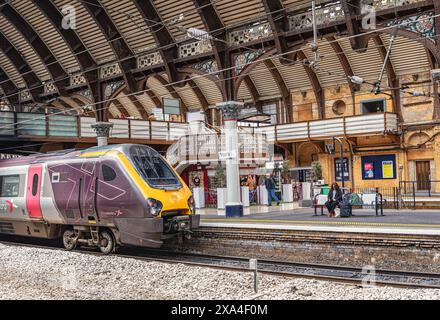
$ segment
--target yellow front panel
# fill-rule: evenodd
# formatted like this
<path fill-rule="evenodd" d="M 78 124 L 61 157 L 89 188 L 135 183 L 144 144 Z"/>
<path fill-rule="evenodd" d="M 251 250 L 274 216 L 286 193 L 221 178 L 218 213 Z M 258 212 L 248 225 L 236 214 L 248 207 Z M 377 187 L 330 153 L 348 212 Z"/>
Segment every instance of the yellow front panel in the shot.
<path fill-rule="evenodd" d="M 184 214 L 191 214 L 188 205 L 187 201 L 191 195 L 191 192 L 179 175 L 176 172 L 176 174 L 181 182 L 183 187 L 179 190 L 168 191 L 166 190 L 157 189 L 150 187 L 138 173 L 133 166 L 129 160 L 124 154 L 118 153 L 117 157 L 123 166 L 126 171 L 132 179 L 137 187 L 140 189 L 145 199 L 152 198 L 160 201 L 163 205 L 163 211 L 184 210 Z"/>

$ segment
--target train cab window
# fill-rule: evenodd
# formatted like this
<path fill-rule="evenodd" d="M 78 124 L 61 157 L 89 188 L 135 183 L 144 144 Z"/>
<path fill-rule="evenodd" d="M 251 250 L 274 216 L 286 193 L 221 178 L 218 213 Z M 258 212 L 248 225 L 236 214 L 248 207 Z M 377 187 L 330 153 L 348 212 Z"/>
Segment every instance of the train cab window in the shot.
<path fill-rule="evenodd" d="M 32 187 L 32 195 L 34 196 L 38 195 L 37 194 L 39 183 L 39 178 L 38 174 L 34 174 L 33 178 Z"/>
<path fill-rule="evenodd" d="M 19 175 L 15 175 L 11 176 L 4 176 L 0 177 L 0 187 L 1 185 L 0 196 L 3 197 L 18 197 L 19 195 L 19 189 L 20 179 Z"/>
<path fill-rule="evenodd" d="M 108 182 L 112 181 L 116 179 L 116 173 L 113 168 L 112 168 L 109 166 L 104 164 L 103 166 L 102 164 L 102 173 L 104 181 Z"/>
<path fill-rule="evenodd" d="M 130 156 L 136 168 L 146 182 L 153 188 L 181 188 L 181 184 L 178 177 L 170 167 L 156 151 L 150 148 L 142 146 L 134 146 L 130 148 Z"/>

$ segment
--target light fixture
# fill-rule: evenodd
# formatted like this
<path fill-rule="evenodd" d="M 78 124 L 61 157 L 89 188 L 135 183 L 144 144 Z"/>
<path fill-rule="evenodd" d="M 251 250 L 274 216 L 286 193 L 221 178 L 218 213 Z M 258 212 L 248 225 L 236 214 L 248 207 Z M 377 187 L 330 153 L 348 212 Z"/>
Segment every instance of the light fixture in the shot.
<path fill-rule="evenodd" d="M 359 77 L 359 76 L 354 75 L 350 77 L 351 82 L 354 82 L 352 83 L 360 85 L 363 84 L 365 82 L 363 78 Z"/>
<path fill-rule="evenodd" d="M 434 69 L 430 71 L 432 72 L 431 73 L 434 80 L 439 81 L 440 81 L 440 69 Z"/>

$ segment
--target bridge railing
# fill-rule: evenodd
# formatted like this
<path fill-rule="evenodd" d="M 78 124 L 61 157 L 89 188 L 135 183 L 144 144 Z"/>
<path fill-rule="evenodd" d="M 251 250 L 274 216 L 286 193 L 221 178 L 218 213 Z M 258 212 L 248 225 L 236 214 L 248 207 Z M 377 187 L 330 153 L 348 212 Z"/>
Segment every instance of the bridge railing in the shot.
<path fill-rule="evenodd" d="M 221 135 L 214 134 L 202 134 L 186 135 L 181 138 L 167 150 L 166 159 L 174 166 L 181 164 L 193 164 L 207 162 L 217 162 L 221 160 L 219 155 L 225 152 L 225 142 Z M 244 163 L 253 163 L 259 161 L 267 161 L 269 158 L 269 146 L 265 135 L 256 133 L 239 133 L 239 153 L 240 161 Z"/>
<path fill-rule="evenodd" d="M 96 123 L 96 119 L 92 117 L 87 117 L 64 115 L 47 115 L 43 114 L 2 111 L 0 114 L 0 136 L 21 137 L 59 137 L 82 138 L 95 138 L 96 134 L 91 126 Z M 188 127 L 188 123 L 124 119 L 111 119 L 108 121 L 114 124 L 113 128 L 110 134 L 110 138 L 123 139 L 153 140 L 164 141 L 176 141 L 187 133 Z"/>
<path fill-rule="evenodd" d="M 312 139 L 317 140 L 321 140 L 330 139 L 336 136 L 351 136 L 380 135 L 386 133 L 398 133 L 398 119 L 396 114 L 390 113 L 376 113 L 374 114 L 359 115 L 344 117 L 340 117 L 331 119 L 315 120 L 285 124 L 266 126 L 251 128 L 253 132 L 266 134 L 268 142 L 286 142 L 307 141 Z"/>

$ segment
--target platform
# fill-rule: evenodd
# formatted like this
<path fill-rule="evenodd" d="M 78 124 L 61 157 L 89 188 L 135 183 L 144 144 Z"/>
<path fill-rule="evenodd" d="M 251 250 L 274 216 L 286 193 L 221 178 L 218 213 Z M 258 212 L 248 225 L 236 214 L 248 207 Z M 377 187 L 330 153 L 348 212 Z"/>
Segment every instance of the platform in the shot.
<path fill-rule="evenodd" d="M 334 232 L 382 233 L 399 234 L 430 235 L 440 235 L 440 211 L 436 210 L 397 210 L 389 209 L 384 211 L 385 216 L 376 216 L 375 211 L 368 209 L 359 209 L 354 211 L 354 216 L 349 218 L 330 218 L 326 216 L 314 216 L 314 210 L 310 208 L 295 208 L 291 210 L 283 210 L 276 207 L 272 208 L 268 208 L 269 212 L 264 212 L 252 213 L 242 218 L 227 218 L 208 212 L 202 216 L 201 225 L 207 227 L 255 228 L 265 229 L 323 231 Z"/>

